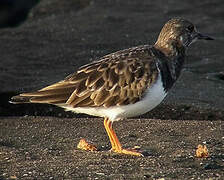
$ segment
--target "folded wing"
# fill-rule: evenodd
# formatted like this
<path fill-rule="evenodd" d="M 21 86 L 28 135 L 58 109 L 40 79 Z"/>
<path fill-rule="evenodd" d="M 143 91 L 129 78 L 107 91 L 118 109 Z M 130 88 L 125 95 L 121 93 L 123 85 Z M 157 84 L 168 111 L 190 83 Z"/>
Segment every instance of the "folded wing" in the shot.
<path fill-rule="evenodd" d="M 74 107 L 98 107 L 102 106 L 106 107 L 132 104 L 140 100 L 144 96 L 146 89 L 154 83 L 158 75 L 156 64 L 151 56 L 150 59 L 144 58 L 140 59 L 136 57 L 132 58 L 125 58 L 121 60 L 121 58 L 107 59 L 107 55 L 105 59 L 82 66 L 78 71 L 64 79 L 64 80 L 34 92 L 21 94 L 17 96 L 12 97 L 11 102 L 14 103 L 45 103 L 59 105 L 64 105 Z"/>

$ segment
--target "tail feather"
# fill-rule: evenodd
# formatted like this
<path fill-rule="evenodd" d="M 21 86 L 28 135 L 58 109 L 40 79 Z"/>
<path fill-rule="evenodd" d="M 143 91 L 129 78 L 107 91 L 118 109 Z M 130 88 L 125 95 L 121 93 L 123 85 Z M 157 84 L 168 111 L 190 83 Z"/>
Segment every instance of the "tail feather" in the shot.
<path fill-rule="evenodd" d="M 67 99 L 67 94 L 51 94 L 53 95 L 41 96 L 36 96 L 38 97 L 33 96 L 30 100 L 30 102 L 35 103 L 44 103 L 53 104 L 57 104 L 58 102 L 63 103 L 65 103 Z"/>
<path fill-rule="evenodd" d="M 59 104 L 66 103 L 67 98 L 66 94 L 57 94 L 42 96 L 25 96 L 25 94 L 20 94 L 22 95 L 13 96 L 9 102 L 14 104 L 29 103 L 40 103 L 55 104 Z"/>
<path fill-rule="evenodd" d="M 66 103 L 67 100 L 73 92 L 74 91 L 72 87 L 69 87 L 65 89 L 60 88 L 54 89 L 42 89 L 38 91 L 29 93 L 25 93 L 15 96 L 13 96 L 9 102 L 14 104 L 29 103 L 42 103 L 55 104 L 59 104 Z"/>
<path fill-rule="evenodd" d="M 56 105 L 61 104 L 65 104 L 66 102 L 74 91 L 76 86 L 76 84 L 69 82 L 65 81 L 61 81 L 59 82 L 54 84 L 46 87 L 34 92 L 25 93 L 15 96 L 13 96 L 9 102 L 14 104 L 29 103 L 41 103 L 54 104 Z"/>
<path fill-rule="evenodd" d="M 33 97 L 29 97 L 17 95 L 18 96 L 13 96 L 9 102 L 14 104 L 29 103 L 30 103 L 30 99 Z"/>

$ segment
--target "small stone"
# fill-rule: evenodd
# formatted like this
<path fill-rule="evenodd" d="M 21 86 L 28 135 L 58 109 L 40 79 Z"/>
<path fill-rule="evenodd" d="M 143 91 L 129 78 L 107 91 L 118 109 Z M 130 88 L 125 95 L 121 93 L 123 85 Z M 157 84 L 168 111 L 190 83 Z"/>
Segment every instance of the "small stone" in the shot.
<path fill-rule="evenodd" d="M 95 145 L 88 143 L 85 139 L 81 139 L 77 146 L 78 150 L 79 149 L 90 151 L 97 151 L 97 149 Z"/>
<path fill-rule="evenodd" d="M 201 158 L 207 158 L 209 155 L 208 150 L 205 144 L 204 146 L 199 144 L 196 151 L 196 157 Z"/>
<path fill-rule="evenodd" d="M 18 178 L 14 175 L 13 175 L 8 178 L 11 180 L 17 179 Z"/>

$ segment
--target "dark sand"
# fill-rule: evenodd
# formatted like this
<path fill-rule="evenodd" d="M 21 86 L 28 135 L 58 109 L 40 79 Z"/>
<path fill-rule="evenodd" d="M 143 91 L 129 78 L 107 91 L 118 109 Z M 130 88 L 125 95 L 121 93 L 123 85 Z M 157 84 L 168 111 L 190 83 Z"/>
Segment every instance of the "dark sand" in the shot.
<path fill-rule="evenodd" d="M 96 1 L 84 0 L 63 1 L 59 0 L 44 0 L 31 10 L 29 17 L 25 23 L 16 28 L 1 29 L 0 44 L 0 52 L 1 56 L 0 69 L 0 179 L 125 179 L 209 179 L 224 179 L 224 75 L 223 70 L 224 64 L 223 39 L 224 19 L 224 5 L 223 0 L 188 1 L 184 2 L 176 0 L 166 2 L 161 0 L 151 1 L 128 0 L 124 1 L 114 0 L 109 1 L 101 0 Z M 201 32 L 212 36 L 217 40 L 207 42 L 203 41 L 194 44 L 189 48 L 186 62 L 182 75 L 166 99 L 161 105 L 151 112 L 138 118 L 121 121 L 113 124 L 124 147 L 130 147 L 139 146 L 149 154 L 144 157 L 134 157 L 108 152 L 110 145 L 104 129 L 102 119 L 69 113 L 50 105 L 13 105 L 8 103 L 10 97 L 21 92 L 35 90 L 60 80 L 74 71 L 80 66 L 91 61 L 95 58 L 117 50 L 142 44 L 153 43 L 164 23 L 169 19 L 176 16 L 186 18 L 195 23 Z M 82 137 L 94 143 L 99 147 L 99 152 L 88 152 L 77 150 L 76 145 Z M 207 144 L 210 156 L 206 159 L 199 159 L 195 157 L 195 150 L 198 144 Z"/>
<path fill-rule="evenodd" d="M 73 179 L 77 178 L 84 179 L 128 179 L 132 178 L 139 179 L 156 179 L 164 177 L 166 179 L 205 179 L 207 178 L 220 179 L 224 178 L 224 139 L 223 132 L 224 128 L 223 121 L 191 121 L 147 119 L 133 119 L 125 120 L 119 123 L 115 123 L 114 127 L 124 147 L 129 147 L 140 146 L 142 150 L 147 150 L 148 156 L 144 157 L 135 157 L 107 152 L 110 148 L 109 140 L 103 127 L 103 123 L 102 119 L 94 118 L 79 118 L 73 119 L 45 117 L 16 117 L 12 118 L 2 118 L 0 124 L 1 131 L 0 138 L 0 170 L 2 174 L 0 177 L 4 178 L 12 176 L 16 176 L 20 179 Z M 77 150 L 76 146 L 81 137 L 86 139 L 96 144 L 99 149 L 99 152 L 86 152 L 81 150 Z M 209 150 L 209 158 L 205 159 L 199 159 L 195 157 L 195 151 L 197 144 L 205 143 Z"/>

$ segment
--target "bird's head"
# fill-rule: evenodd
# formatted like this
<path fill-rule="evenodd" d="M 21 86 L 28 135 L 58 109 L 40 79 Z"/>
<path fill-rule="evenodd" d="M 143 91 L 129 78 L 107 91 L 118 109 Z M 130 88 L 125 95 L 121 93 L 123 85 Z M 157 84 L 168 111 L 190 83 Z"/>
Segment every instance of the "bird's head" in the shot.
<path fill-rule="evenodd" d="M 165 24 L 160 33 L 157 41 L 155 45 L 162 48 L 169 48 L 172 44 L 174 42 L 179 46 L 185 47 L 185 48 L 197 40 L 201 39 L 208 40 L 212 40 L 214 39 L 210 37 L 202 34 L 197 31 L 195 26 L 190 22 L 187 20 L 179 18 L 175 18 L 170 20 Z"/>

